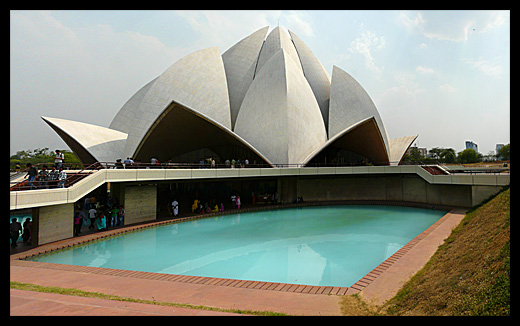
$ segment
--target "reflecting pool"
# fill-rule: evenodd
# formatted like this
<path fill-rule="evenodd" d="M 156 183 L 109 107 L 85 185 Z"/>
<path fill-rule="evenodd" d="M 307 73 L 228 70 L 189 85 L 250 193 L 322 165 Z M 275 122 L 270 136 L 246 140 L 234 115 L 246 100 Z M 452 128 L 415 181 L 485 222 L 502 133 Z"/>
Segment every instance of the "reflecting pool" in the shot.
<path fill-rule="evenodd" d="M 308 207 L 251 212 L 207 218 L 151 228 L 36 257 L 35 261 L 151 272 L 272 282 L 327 286 L 351 286 L 374 268 L 447 213 L 443 211 L 418 208 L 389 206 L 346 205 Z"/>

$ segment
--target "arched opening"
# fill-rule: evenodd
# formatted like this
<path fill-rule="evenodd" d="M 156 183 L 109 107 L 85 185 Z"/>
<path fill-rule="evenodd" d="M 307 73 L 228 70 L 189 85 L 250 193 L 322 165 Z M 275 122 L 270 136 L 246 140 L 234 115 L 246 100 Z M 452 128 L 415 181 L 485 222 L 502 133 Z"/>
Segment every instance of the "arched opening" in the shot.
<path fill-rule="evenodd" d="M 252 163 L 272 165 L 258 153 L 251 146 L 240 139 L 230 131 L 202 115 L 176 102 L 172 102 L 156 120 L 139 145 L 134 155 L 135 160 L 147 163 L 153 156 L 161 162 L 169 160 L 174 163 L 198 163 L 200 159 L 214 158 L 217 163 L 223 163 L 228 159 L 243 160 L 248 159 L 251 165 Z"/>
<path fill-rule="evenodd" d="M 381 133 L 373 116 L 344 131 L 332 139 L 304 165 L 308 166 L 339 165 L 365 165 L 369 164 L 378 165 L 389 165 L 389 158 Z"/>

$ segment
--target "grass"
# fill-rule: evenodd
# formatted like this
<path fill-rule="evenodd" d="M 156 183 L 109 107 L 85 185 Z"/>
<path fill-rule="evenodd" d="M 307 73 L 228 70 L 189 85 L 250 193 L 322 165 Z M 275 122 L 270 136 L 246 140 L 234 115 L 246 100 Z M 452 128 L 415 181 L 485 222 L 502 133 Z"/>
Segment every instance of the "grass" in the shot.
<path fill-rule="evenodd" d="M 469 211 L 459 225 L 438 249 L 426 265 L 407 282 L 396 295 L 382 306 L 375 306 L 362 301 L 359 297 L 346 296 L 343 301 L 344 313 L 359 315 L 419 315 L 434 316 L 438 315 L 457 316 L 510 316 L 510 190 L 508 186 L 505 190 Z"/>
<path fill-rule="evenodd" d="M 69 288 L 53 287 L 43 286 L 27 283 L 16 282 L 10 281 L 10 288 L 15 289 L 40 292 L 51 293 L 66 295 L 86 297 L 96 298 L 119 301 L 150 304 L 175 307 L 224 312 L 228 312 L 240 314 L 263 316 L 286 316 L 286 314 L 267 311 L 241 310 L 239 309 L 226 309 L 206 306 L 157 301 L 153 300 L 145 300 L 106 294 L 97 292 L 92 292 Z"/>

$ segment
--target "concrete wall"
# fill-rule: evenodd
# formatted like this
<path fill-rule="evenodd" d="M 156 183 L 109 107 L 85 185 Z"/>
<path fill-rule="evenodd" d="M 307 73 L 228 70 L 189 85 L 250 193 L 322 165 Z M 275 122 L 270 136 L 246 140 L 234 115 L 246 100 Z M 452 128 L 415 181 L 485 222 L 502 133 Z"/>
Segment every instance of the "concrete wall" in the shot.
<path fill-rule="evenodd" d="M 414 173 L 385 173 L 386 167 L 378 167 L 382 172 L 377 173 L 325 174 L 292 174 L 288 172 L 307 172 L 313 169 L 268 169 L 264 170 L 258 169 L 214 170 L 195 170 L 191 171 L 188 180 L 233 180 L 245 182 L 252 176 L 258 178 L 255 173 L 262 172 L 262 177 L 277 178 L 277 188 L 281 202 L 293 203 L 299 195 L 306 201 L 370 200 L 416 203 L 462 207 L 470 207 L 478 204 L 501 189 L 503 185 L 496 176 L 488 176 L 497 180 L 496 185 L 474 184 L 475 176 L 463 176 L 473 179 L 471 183 L 453 183 L 429 182 L 421 175 Z M 111 182 L 111 192 L 124 206 L 126 211 L 125 224 L 129 224 L 155 220 L 157 216 L 157 185 L 137 185 L 135 181 L 131 184 L 121 180 Z M 73 237 L 73 223 L 74 203 L 64 203 L 61 199 L 56 203 L 34 208 L 37 212 L 38 243 L 43 244 Z M 151 180 L 157 180 L 157 176 L 152 177 L 152 173 L 178 173 L 183 170 L 150 170 L 138 171 Z M 54 189 L 48 191 L 49 195 L 65 192 L 71 189 Z M 137 173 L 131 170 L 105 170 L 117 173 Z M 235 179 L 238 172 L 250 175 L 243 179 Z M 210 178 L 203 178 L 203 173 L 218 173 Z M 41 191 L 26 192 L 30 195 Z M 401 169 L 401 167 L 388 167 L 388 169 L 395 168 Z M 43 196 L 48 192 L 43 191 Z"/>
<path fill-rule="evenodd" d="M 472 189 L 472 206 L 480 204 L 483 201 L 489 197 L 489 196 L 494 195 L 499 192 L 502 187 L 492 186 L 473 186 Z"/>
<path fill-rule="evenodd" d="M 400 174 L 398 175 L 376 175 L 320 177 L 300 177 L 297 193 L 307 201 L 363 200 L 402 201 L 451 206 L 468 207 L 473 206 L 472 193 L 472 187 L 467 185 L 430 184 L 420 177 L 414 175 Z M 297 188 L 297 183 L 282 182 L 282 186 Z M 290 193 L 290 189 L 282 189 L 281 193 L 284 195 Z"/>
<path fill-rule="evenodd" d="M 124 200 L 123 204 L 125 209 L 125 224 L 139 223 L 140 222 L 155 220 L 156 218 L 157 192 L 157 186 L 153 185 L 148 185 L 144 186 L 128 186 L 124 187 Z"/>
<path fill-rule="evenodd" d="M 51 242 L 68 238 L 73 237 L 74 204 L 62 204 L 61 205 L 45 206 L 39 208 L 38 223 L 38 245 L 40 245 Z"/>

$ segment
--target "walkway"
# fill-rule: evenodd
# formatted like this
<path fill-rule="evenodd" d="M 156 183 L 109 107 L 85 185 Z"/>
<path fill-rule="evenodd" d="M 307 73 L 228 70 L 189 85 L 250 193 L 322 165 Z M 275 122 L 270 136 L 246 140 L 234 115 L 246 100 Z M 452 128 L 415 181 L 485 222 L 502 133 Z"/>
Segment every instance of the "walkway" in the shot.
<path fill-rule="evenodd" d="M 29 315 L 38 316 L 240 316 L 241 314 L 185 308 L 173 307 L 140 303 L 116 301 L 112 300 L 104 299 L 81 297 L 75 296 L 10 289 L 10 316 L 25 316 Z"/>

